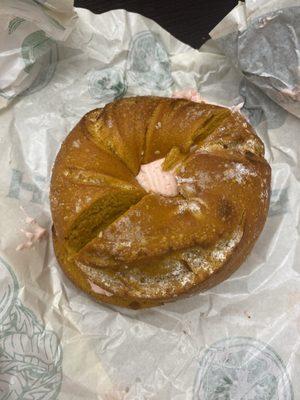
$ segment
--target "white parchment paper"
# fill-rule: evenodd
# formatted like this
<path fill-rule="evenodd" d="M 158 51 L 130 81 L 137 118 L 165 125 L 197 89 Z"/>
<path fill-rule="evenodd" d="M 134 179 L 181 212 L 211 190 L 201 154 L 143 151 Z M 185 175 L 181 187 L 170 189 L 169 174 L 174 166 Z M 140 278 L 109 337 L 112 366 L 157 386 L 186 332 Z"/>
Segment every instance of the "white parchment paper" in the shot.
<path fill-rule="evenodd" d="M 72 1 L 44 0 L 1 0 L 0 5 L 0 340 L 0 400 L 148 399 L 165 400 L 288 400 L 300 398 L 300 274 L 299 210 L 300 206 L 299 162 L 300 142 L 299 75 L 300 6 L 298 0 L 275 1 L 250 0 L 239 4 L 211 33 L 212 39 L 198 51 L 178 41 L 150 19 L 121 10 L 95 15 L 84 9 L 73 9 Z M 206 100 L 229 106 L 243 104 L 242 110 L 265 143 L 267 156 L 272 168 L 272 196 L 269 216 L 264 230 L 248 260 L 230 279 L 207 292 L 157 308 L 139 311 L 118 309 L 96 303 L 78 290 L 64 277 L 55 259 L 51 243 L 51 220 L 48 195 L 52 164 L 62 141 L 84 113 L 122 96 L 155 94 L 169 97 L 177 90 L 195 89 Z M 16 247 L 30 238 L 37 224 L 47 229 L 48 237 L 21 251 L 16 251 Z"/>

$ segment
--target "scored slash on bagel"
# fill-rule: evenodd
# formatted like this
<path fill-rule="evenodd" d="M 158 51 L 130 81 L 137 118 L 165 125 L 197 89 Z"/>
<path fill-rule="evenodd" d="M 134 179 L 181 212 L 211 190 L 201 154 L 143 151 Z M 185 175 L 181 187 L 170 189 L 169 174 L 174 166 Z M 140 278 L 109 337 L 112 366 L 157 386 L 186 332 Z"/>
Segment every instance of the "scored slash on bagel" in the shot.
<path fill-rule="evenodd" d="M 245 119 L 239 114 L 222 107 L 185 100 L 154 97 L 148 96 L 121 99 L 86 114 L 66 139 L 59 152 L 53 169 L 50 198 L 53 221 L 53 238 L 55 253 L 64 272 L 77 286 L 98 300 L 112 304 L 134 308 L 152 307 L 199 290 L 204 290 L 224 280 L 241 265 L 251 250 L 264 225 L 269 206 L 271 170 L 264 158 L 264 146 Z M 174 174 L 178 190 L 170 197 L 153 192 L 147 193 L 136 179 L 142 164 L 146 175 L 148 163 L 164 158 L 158 165 Z"/>

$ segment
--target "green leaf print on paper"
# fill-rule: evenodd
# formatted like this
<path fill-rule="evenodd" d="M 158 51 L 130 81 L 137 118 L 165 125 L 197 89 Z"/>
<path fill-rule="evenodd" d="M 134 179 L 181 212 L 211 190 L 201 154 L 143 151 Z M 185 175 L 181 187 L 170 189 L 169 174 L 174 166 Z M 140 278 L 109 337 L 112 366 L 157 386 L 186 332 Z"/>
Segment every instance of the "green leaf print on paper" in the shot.
<path fill-rule="evenodd" d="M 46 36 L 45 31 L 37 31 L 32 33 L 24 39 L 21 51 L 25 66 L 24 70 L 34 78 L 31 84 L 23 93 L 22 95 L 32 93 L 46 86 L 50 81 L 54 75 L 58 59 L 58 50 L 56 42 Z"/>
<path fill-rule="evenodd" d="M 200 364 L 199 372 L 196 379 L 193 400 L 293 400 L 293 390 L 287 373 L 282 361 L 271 347 L 264 343 L 252 338 L 242 337 L 232 337 L 220 341 L 214 344 L 205 352 Z"/>
<path fill-rule="evenodd" d="M 12 308 L 16 298 L 18 290 L 18 284 L 15 275 L 7 272 L 7 268 L 0 268 L 0 289 L 1 287 L 0 294 L 0 334 L 1 334 L 3 323 L 6 318 L 10 313 L 11 309 Z M 0 263 L 1 266 L 1 260 Z"/>
<path fill-rule="evenodd" d="M 9 35 L 13 33 L 25 20 L 25 19 L 17 17 L 13 19 L 9 22 L 8 31 Z"/>
<path fill-rule="evenodd" d="M 133 39 L 130 48 L 127 64 L 127 79 L 128 85 L 137 85 L 146 87 L 150 89 L 164 90 L 170 87 L 173 83 L 170 68 L 170 63 L 168 54 L 162 43 L 161 43 L 156 35 L 149 31 L 138 33 Z"/>
<path fill-rule="evenodd" d="M 104 101 L 111 101 L 118 98 L 123 96 L 126 92 L 126 85 L 124 81 L 124 74 L 120 69 L 112 67 L 113 68 L 106 68 L 98 70 L 94 70 L 90 71 L 88 78 L 89 82 L 89 92 L 91 97 Z"/>
<path fill-rule="evenodd" d="M 40 30 L 32 33 L 25 37 L 21 45 L 21 54 L 24 64 L 24 71 L 29 75 L 24 77 L 21 87 L 14 82 L 7 88 L 0 90 L 0 96 L 6 99 L 10 100 L 19 96 L 24 96 L 35 92 L 45 87 L 50 82 L 54 75 L 58 61 L 58 48 L 57 43 L 46 35 L 44 31 Z M 21 22 L 15 19 L 10 22 L 10 34 L 13 34 Z"/>
<path fill-rule="evenodd" d="M 0 257 L 0 292 L 9 293 L 4 297 L 2 296 L 0 316 L 1 320 L 0 337 L 0 400 L 46 400 L 53 400 L 57 399 L 61 384 L 62 376 L 62 353 L 58 338 L 52 331 L 46 329 L 37 319 L 33 312 L 23 305 L 17 298 L 18 290 L 18 283 L 15 275 L 9 266 Z"/>
<path fill-rule="evenodd" d="M 63 31 L 64 29 L 65 31 L 65 27 L 58 21 L 50 15 L 47 9 L 47 0 L 18 0 L 24 3 L 28 6 L 37 8 L 47 17 L 48 21 L 49 22 L 56 28 Z M 53 6 L 49 5 L 49 8 L 53 9 Z"/>

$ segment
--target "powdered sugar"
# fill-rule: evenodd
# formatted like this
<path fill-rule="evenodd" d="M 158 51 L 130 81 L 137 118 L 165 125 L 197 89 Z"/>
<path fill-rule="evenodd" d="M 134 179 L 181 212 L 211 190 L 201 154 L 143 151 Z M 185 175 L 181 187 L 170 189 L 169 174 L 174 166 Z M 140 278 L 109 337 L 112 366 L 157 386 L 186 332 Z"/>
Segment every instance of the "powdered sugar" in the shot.
<path fill-rule="evenodd" d="M 113 126 L 113 121 L 110 117 L 107 122 L 108 129 L 109 127 L 111 129 Z"/>
<path fill-rule="evenodd" d="M 177 182 L 181 184 L 186 183 L 194 183 L 194 178 L 190 177 L 189 178 L 185 178 L 179 177 L 177 175 L 176 180 Z"/>
<path fill-rule="evenodd" d="M 74 141 L 73 140 L 72 147 L 79 148 L 81 143 L 79 139 L 78 139 Z"/>
<path fill-rule="evenodd" d="M 240 163 L 234 163 L 232 167 L 224 171 L 224 179 L 227 180 L 236 180 L 240 185 L 244 182 L 246 177 L 253 176 L 257 176 L 257 174 L 244 165 Z"/>
<path fill-rule="evenodd" d="M 205 258 L 203 250 L 197 249 L 192 250 L 194 251 L 188 251 L 184 253 L 183 252 L 182 258 L 188 265 L 191 270 L 197 275 L 200 271 L 204 271 L 209 273 L 209 274 L 213 273 L 213 267 L 211 263 L 210 264 L 206 258 Z"/>
<path fill-rule="evenodd" d="M 91 201 L 92 199 L 92 197 L 91 196 L 86 196 L 85 200 L 88 205 Z"/>
<path fill-rule="evenodd" d="M 75 204 L 75 211 L 76 213 L 80 213 L 80 212 L 82 208 L 82 199 L 79 198 L 79 200 L 78 198 Z"/>
<path fill-rule="evenodd" d="M 211 253 L 211 258 L 216 261 L 222 263 L 226 260 L 228 256 L 240 241 L 243 235 L 243 230 L 240 228 L 234 232 L 230 240 L 228 241 L 221 240 L 217 245 L 213 251 Z"/>
<path fill-rule="evenodd" d="M 192 201 L 186 200 L 180 200 L 178 205 L 178 209 L 177 213 L 179 214 L 183 214 L 187 212 L 189 212 L 197 214 L 201 213 L 201 207 L 200 203 L 196 200 L 190 200 Z"/>

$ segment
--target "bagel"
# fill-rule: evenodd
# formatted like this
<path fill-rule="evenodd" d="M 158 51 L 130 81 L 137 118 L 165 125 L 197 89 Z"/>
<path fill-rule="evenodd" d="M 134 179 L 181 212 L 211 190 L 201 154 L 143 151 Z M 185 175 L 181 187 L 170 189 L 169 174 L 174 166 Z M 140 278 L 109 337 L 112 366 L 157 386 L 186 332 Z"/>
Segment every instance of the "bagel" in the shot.
<path fill-rule="evenodd" d="M 181 99 L 150 97 L 121 98 L 89 113 L 82 118 L 62 144 L 53 167 L 50 192 L 50 201 L 53 220 L 53 241 L 55 253 L 61 268 L 75 285 L 99 301 L 134 309 L 156 306 L 196 292 L 205 290 L 221 282 L 232 274 L 243 262 L 253 247 L 265 223 L 269 207 L 271 170 L 264 156 L 264 145 L 241 114 L 224 107 Z"/>

